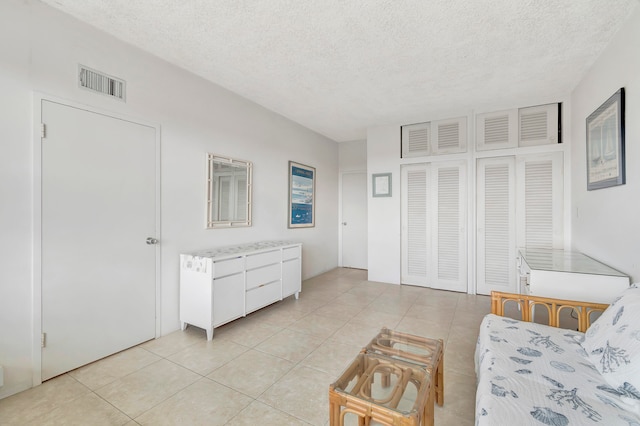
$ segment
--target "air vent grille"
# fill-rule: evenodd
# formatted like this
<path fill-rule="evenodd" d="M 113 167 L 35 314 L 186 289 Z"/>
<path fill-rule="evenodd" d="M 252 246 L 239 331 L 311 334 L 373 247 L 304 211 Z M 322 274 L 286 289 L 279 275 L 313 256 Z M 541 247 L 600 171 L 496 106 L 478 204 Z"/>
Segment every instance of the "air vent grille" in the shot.
<path fill-rule="evenodd" d="M 124 80 L 116 78 L 81 65 L 79 67 L 79 86 L 86 89 L 112 97 L 120 100 L 125 101 L 125 96 L 126 84 Z"/>

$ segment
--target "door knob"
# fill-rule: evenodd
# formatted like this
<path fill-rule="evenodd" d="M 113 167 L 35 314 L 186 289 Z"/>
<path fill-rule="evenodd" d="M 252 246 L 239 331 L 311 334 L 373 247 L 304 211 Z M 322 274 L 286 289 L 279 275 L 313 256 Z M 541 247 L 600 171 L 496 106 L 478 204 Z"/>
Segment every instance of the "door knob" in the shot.
<path fill-rule="evenodd" d="M 149 236 L 146 240 L 146 244 L 151 245 L 159 244 L 158 243 L 159 241 L 157 239 L 150 237 Z"/>

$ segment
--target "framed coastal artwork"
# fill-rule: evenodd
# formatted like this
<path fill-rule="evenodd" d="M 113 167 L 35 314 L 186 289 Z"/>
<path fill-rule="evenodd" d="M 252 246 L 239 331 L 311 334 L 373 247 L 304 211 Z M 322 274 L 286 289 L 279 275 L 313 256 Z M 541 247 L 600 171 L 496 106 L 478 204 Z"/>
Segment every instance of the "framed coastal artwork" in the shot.
<path fill-rule="evenodd" d="M 586 121 L 587 176 L 587 191 L 625 184 L 625 153 L 624 88 L 621 88 L 589 116 Z"/>
<path fill-rule="evenodd" d="M 316 168 L 291 161 L 289 161 L 289 193 L 288 228 L 294 228 L 315 227 L 315 192 Z"/>

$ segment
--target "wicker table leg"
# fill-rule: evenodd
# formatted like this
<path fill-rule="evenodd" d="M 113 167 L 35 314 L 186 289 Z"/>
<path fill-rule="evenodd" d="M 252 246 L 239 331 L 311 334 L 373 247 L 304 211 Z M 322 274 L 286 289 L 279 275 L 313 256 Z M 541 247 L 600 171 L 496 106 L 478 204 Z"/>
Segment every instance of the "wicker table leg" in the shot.
<path fill-rule="evenodd" d="M 434 380 L 436 396 L 436 401 L 439 406 L 443 406 L 444 402 L 444 346 L 441 339 L 442 352 L 439 358 L 436 368 Z"/>

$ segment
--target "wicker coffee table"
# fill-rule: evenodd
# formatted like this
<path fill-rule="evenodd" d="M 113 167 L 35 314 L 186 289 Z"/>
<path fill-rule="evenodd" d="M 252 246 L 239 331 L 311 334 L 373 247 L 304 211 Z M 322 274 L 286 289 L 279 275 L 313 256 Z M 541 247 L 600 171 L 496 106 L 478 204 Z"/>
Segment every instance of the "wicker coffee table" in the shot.
<path fill-rule="evenodd" d="M 392 426 L 401 425 L 434 425 L 434 402 L 441 406 L 444 404 L 444 364 L 443 340 L 426 338 L 383 328 L 369 343 L 329 389 L 330 426 L 345 426 L 345 417 L 349 415 L 357 416 L 359 426 L 368 425 L 373 421 Z"/>
<path fill-rule="evenodd" d="M 393 358 L 417 363 L 425 367 L 430 373 L 434 380 L 435 400 L 440 407 L 444 404 L 444 348 L 442 339 L 433 339 L 395 331 L 389 329 L 385 327 L 377 334 L 363 350 L 369 353 L 376 353 L 388 356 Z"/>
<path fill-rule="evenodd" d="M 434 395 L 430 373 L 420 365 L 378 354 L 361 352 L 352 362 L 337 380 L 329 388 L 330 426 L 344 425 L 346 416 L 355 416 L 359 426 L 369 425 L 372 420 L 384 425 L 403 426 L 433 425 L 433 401 Z"/>

